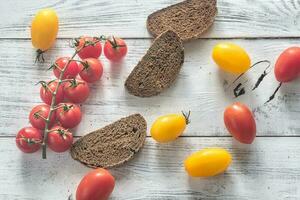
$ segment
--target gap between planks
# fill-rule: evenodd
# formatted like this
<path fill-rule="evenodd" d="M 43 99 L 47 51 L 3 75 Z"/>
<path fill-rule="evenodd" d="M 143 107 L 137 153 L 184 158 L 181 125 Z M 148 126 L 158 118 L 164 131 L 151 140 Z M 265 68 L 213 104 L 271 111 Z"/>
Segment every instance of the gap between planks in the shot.
<path fill-rule="evenodd" d="M 203 135 L 199 136 L 193 135 L 189 135 L 185 136 L 180 136 L 177 138 L 229 138 L 233 137 L 229 135 L 222 135 L 218 136 L 210 135 Z M 264 135 L 259 136 L 261 135 L 255 137 L 258 138 L 299 138 L 300 136 L 294 135 L 288 135 L 284 136 L 280 135 L 272 135 L 268 136 Z M 9 135 L 3 136 L 5 135 L 0 135 L 0 139 L 11 138 L 15 138 L 15 136 L 13 135 Z M 85 135 L 81 136 L 75 135 L 74 138 L 80 138 L 84 136 Z M 146 138 L 151 138 L 151 136 L 149 135 L 147 135 Z"/>
<path fill-rule="evenodd" d="M 280 37 L 274 36 L 268 36 L 250 37 L 202 37 L 195 40 L 232 40 L 236 39 L 241 40 L 273 40 L 296 39 L 300 39 L 300 36 L 298 35 L 296 36 L 278 36 Z M 0 37 L 0 40 L 31 40 L 31 38 L 27 37 Z M 155 39 L 152 37 L 122 37 L 122 39 L 126 40 L 142 40 Z M 74 38 L 72 37 L 58 37 L 60 38 L 56 38 L 56 40 L 70 40 Z M 193 42 L 191 41 L 187 42 L 185 43 L 188 43 Z"/>

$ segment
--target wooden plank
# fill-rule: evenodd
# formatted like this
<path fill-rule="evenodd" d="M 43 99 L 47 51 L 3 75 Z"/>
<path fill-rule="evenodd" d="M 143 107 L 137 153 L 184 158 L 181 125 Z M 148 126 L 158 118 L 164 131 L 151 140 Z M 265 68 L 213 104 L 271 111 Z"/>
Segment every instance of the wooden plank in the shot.
<path fill-rule="evenodd" d="M 146 19 L 148 15 L 157 10 L 181 1 L 182 0 L 156 0 L 148 1 L 140 0 L 130 1 L 126 0 L 110 1 L 100 1 L 96 0 L 82 1 L 64 0 L 66 1 L 52 0 L 42 0 L 38 1 L 32 0 L 17 0 L 13 1 L 1 1 L 0 6 L 5 12 L 0 13 L 1 22 L 0 25 L 0 38 L 26 38 L 30 37 L 30 23 L 35 13 L 39 10 L 46 7 L 53 7 L 57 12 L 60 19 L 60 26 L 59 37 L 76 37 L 79 35 L 113 34 L 128 38 L 146 38 L 150 37 L 146 29 Z M 261 1 L 257 0 L 253 1 L 243 0 L 236 1 L 226 0 L 218 0 L 218 7 L 219 11 L 214 26 L 202 37 L 209 38 L 246 37 L 298 37 L 300 32 L 299 19 L 299 12 L 300 2 L 295 0 L 267 0 Z"/>
<path fill-rule="evenodd" d="M 88 100 L 82 107 L 84 115 L 82 122 L 74 132 L 78 135 L 82 135 L 97 128 L 99 128 L 120 118 L 133 113 L 138 112 L 145 116 L 150 126 L 154 119 L 163 114 L 192 110 L 191 122 L 184 135 L 205 136 L 219 136 L 228 135 L 223 123 L 223 111 L 226 106 L 236 101 L 244 102 L 254 109 L 257 122 L 258 135 L 262 136 L 299 135 L 300 127 L 299 120 L 300 108 L 299 81 L 284 84 L 276 99 L 265 106 L 264 103 L 272 93 L 278 84 L 272 72 L 266 78 L 259 88 L 253 92 L 250 92 L 251 88 L 246 88 L 247 94 L 238 98 L 233 98 L 232 89 L 225 90 L 228 86 L 224 82 L 230 83 L 236 77 L 220 72 L 210 57 L 212 46 L 222 40 L 200 40 L 185 45 L 185 62 L 178 78 L 174 85 L 156 97 L 148 98 L 141 98 L 130 95 L 123 86 L 127 76 L 150 45 L 150 40 L 127 40 L 129 47 L 129 53 L 124 62 L 115 65 L 111 64 L 102 56 L 105 68 L 102 80 L 91 86 L 92 92 Z M 0 66 L 0 86 L 1 90 L 0 99 L 1 120 L 0 125 L 0 135 L 14 136 L 21 127 L 28 125 L 28 114 L 33 106 L 41 103 L 39 96 L 39 87 L 34 84 L 41 80 L 49 80 L 53 78 L 52 72 L 46 70 L 50 63 L 58 56 L 70 55 L 72 50 L 68 46 L 67 40 L 59 40 L 54 48 L 46 54 L 47 63 L 38 65 L 34 63 L 35 54 L 29 40 L 0 40 L 1 51 Z M 271 60 L 273 65 L 279 53 L 288 46 L 299 44 L 298 40 L 284 40 L 233 40 L 238 44 L 246 48 L 254 62 L 264 59 Z M 247 84 L 253 85 L 264 69 L 265 65 L 261 65 L 247 74 L 249 80 Z"/>
<path fill-rule="evenodd" d="M 275 200 L 290 199 L 298 199 L 300 195 L 299 185 L 300 181 L 300 138 L 257 138 L 254 144 L 250 146 L 237 144 L 229 138 L 181 138 L 171 144 L 159 145 L 148 137 L 144 147 L 131 162 L 110 171 L 116 177 L 116 186 L 111 199 L 218 199 L 222 200 L 235 199 L 271 199 Z M 48 153 L 48 159 L 43 161 L 40 157 L 40 152 L 31 155 L 19 153 L 12 138 L 0 138 L 0 154 L 1 158 L 0 173 L 0 199 L 13 200 L 41 200 L 66 199 L 70 194 L 74 195 L 77 185 L 83 176 L 90 170 L 72 159 L 68 153 L 60 154 Z M 183 169 L 183 161 L 190 153 L 212 145 L 228 149 L 233 154 L 233 163 L 225 174 L 210 178 L 189 178 Z"/>

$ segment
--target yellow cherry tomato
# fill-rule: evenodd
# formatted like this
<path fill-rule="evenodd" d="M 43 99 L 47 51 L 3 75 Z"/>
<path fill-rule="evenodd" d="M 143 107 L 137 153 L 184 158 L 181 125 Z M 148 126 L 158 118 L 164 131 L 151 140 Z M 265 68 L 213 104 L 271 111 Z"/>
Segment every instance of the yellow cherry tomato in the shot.
<path fill-rule="evenodd" d="M 230 153 L 224 149 L 220 148 L 208 148 L 201 150 L 192 154 L 184 161 L 185 169 L 190 176 L 195 177 L 205 177 L 214 176 L 223 172 L 227 169 L 230 164 L 232 160 Z"/>
<path fill-rule="evenodd" d="M 213 47 L 212 56 L 213 59 L 220 68 L 227 72 L 235 74 L 238 74 L 246 72 L 250 67 L 251 63 L 250 59 L 247 53 L 244 49 L 237 45 L 236 44 L 224 42 L 225 43 L 220 43 Z"/>
<path fill-rule="evenodd" d="M 52 9 L 41 9 L 35 16 L 32 22 L 31 27 L 31 32 L 32 44 L 33 46 L 41 51 L 45 51 L 51 47 L 54 43 L 57 36 L 58 30 L 58 18 L 55 11 Z"/>
<path fill-rule="evenodd" d="M 165 142 L 169 142 L 174 140 L 182 134 L 185 129 L 187 124 L 188 124 L 189 113 L 188 115 L 182 114 L 170 114 L 162 116 L 156 119 L 152 126 L 150 131 L 151 133 L 152 138 L 158 142 L 165 143 Z"/>

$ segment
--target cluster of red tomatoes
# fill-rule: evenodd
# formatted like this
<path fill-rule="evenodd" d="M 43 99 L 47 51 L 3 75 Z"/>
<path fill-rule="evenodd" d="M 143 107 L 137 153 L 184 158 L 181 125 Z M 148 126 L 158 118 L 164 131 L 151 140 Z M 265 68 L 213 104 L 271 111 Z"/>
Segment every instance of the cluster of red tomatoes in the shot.
<path fill-rule="evenodd" d="M 17 134 L 16 139 L 16 143 L 19 149 L 26 153 L 32 153 L 37 151 L 45 141 L 48 147 L 55 152 L 63 152 L 69 149 L 73 142 L 73 136 L 69 129 L 76 127 L 80 123 L 82 116 L 80 106 L 76 105 L 86 101 L 90 93 L 89 84 L 94 83 L 100 79 L 103 73 L 103 65 L 98 59 L 102 52 L 102 46 L 99 38 L 87 37 L 82 37 L 75 40 L 75 45 L 76 51 L 73 57 L 59 57 L 51 67 L 55 76 L 57 79 L 47 82 L 41 81 L 40 98 L 44 103 L 36 106 L 32 109 L 29 115 L 29 120 L 31 127 L 22 128 Z M 105 38 L 104 51 L 105 57 L 111 61 L 116 62 L 122 59 L 127 54 L 127 46 L 123 39 L 112 37 L 110 38 Z M 81 60 L 72 59 L 77 53 Z"/>

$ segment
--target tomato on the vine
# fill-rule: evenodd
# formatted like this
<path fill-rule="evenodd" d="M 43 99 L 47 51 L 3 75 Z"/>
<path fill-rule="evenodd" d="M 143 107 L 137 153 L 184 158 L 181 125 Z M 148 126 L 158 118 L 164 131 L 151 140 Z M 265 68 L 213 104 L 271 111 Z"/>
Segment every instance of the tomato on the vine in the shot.
<path fill-rule="evenodd" d="M 17 146 L 22 152 L 27 153 L 32 153 L 38 151 L 40 148 L 41 147 L 42 135 L 41 131 L 33 127 L 24 127 L 17 133 L 16 138 L 16 144 Z"/>
<path fill-rule="evenodd" d="M 100 41 L 96 38 L 86 36 L 84 37 L 80 37 L 78 41 L 78 43 L 76 47 L 77 50 L 81 50 L 78 52 L 78 56 L 82 59 L 91 58 L 96 58 L 96 59 L 100 57 L 102 51 L 102 47 Z M 94 43 L 90 45 L 84 47 L 85 43 L 86 45 L 88 43 Z"/>
<path fill-rule="evenodd" d="M 57 126 L 52 127 L 49 133 L 48 132 L 47 141 L 48 147 L 55 152 L 64 152 L 68 150 L 72 145 L 73 141 L 73 134 L 63 127 L 56 125 Z"/>
<path fill-rule="evenodd" d="M 76 191 L 76 200 L 107 200 L 112 192 L 114 188 L 115 184 L 115 180 L 113 176 L 106 170 L 102 168 L 98 168 L 91 171 L 83 177 L 83 178 L 79 184 Z"/>
<path fill-rule="evenodd" d="M 69 57 L 59 57 L 55 62 L 55 64 L 51 66 L 53 69 L 53 73 L 58 79 L 61 73 L 61 72 L 67 64 L 70 59 Z M 79 71 L 78 65 L 76 61 L 71 61 L 68 65 L 64 72 L 62 79 L 70 78 L 74 78 L 78 75 Z"/>
<path fill-rule="evenodd" d="M 64 87 L 64 91 L 65 97 L 73 103 L 82 103 L 88 98 L 90 91 L 88 84 L 84 81 L 83 80 L 73 79 L 65 84 Z"/>
<path fill-rule="evenodd" d="M 47 82 L 41 82 L 42 85 L 40 89 L 40 96 L 43 102 L 49 105 L 51 105 L 52 99 L 52 94 L 55 90 L 58 83 L 57 81 L 52 81 L 52 82 L 45 83 Z M 58 104 L 60 103 L 64 100 L 64 96 L 63 89 L 62 85 L 60 85 L 56 94 L 56 102 L 54 103 Z"/>
<path fill-rule="evenodd" d="M 64 103 L 58 106 L 60 107 L 56 110 L 56 116 L 61 125 L 66 128 L 73 128 L 79 124 L 81 120 L 82 116 L 80 108 L 78 105 L 70 103 Z"/>
<path fill-rule="evenodd" d="M 111 39 L 107 39 L 104 45 L 104 54 L 106 58 L 112 61 L 116 62 L 121 60 L 127 53 L 127 46 L 124 40 L 119 38 L 113 37 Z"/>
<path fill-rule="evenodd" d="M 29 115 L 29 120 L 32 126 L 38 129 L 44 129 L 46 124 L 46 120 L 48 117 L 50 110 L 50 106 L 45 104 L 42 104 L 35 106 L 31 111 Z M 52 113 L 50 120 L 49 125 L 50 126 L 54 124 L 56 119 L 55 117 L 55 113 Z"/>
<path fill-rule="evenodd" d="M 103 66 L 101 62 L 97 59 L 93 58 L 88 58 L 84 60 L 83 61 L 83 62 L 79 64 L 79 68 L 80 70 L 79 74 L 82 79 L 89 83 L 93 83 L 100 79 L 103 73 Z"/>

